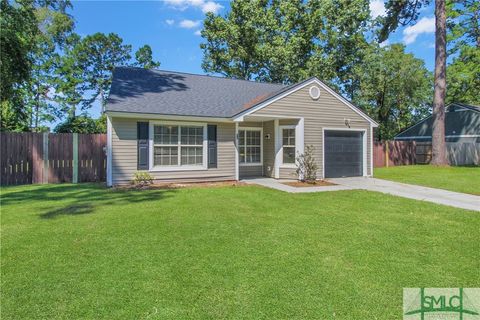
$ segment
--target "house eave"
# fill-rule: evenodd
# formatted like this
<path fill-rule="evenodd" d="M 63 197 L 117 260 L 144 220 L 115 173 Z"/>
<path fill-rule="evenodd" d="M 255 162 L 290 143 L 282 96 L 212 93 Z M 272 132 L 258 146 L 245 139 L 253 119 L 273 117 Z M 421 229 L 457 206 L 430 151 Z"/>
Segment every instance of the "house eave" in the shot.
<path fill-rule="evenodd" d="M 233 123 L 233 120 L 230 118 L 217 117 L 201 116 L 178 115 L 151 113 L 126 112 L 108 110 L 105 112 L 108 116 L 118 118 L 129 118 L 140 119 L 163 120 L 193 121 L 214 122 Z"/>

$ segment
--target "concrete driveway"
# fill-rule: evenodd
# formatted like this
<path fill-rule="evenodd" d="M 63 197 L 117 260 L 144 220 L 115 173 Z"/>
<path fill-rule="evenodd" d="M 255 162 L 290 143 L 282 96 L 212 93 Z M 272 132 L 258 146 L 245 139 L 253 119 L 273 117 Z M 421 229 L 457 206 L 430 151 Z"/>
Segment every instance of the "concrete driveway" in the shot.
<path fill-rule="evenodd" d="M 361 177 L 353 177 L 349 178 L 341 178 L 327 179 L 336 184 L 354 189 L 362 189 L 384 193 L 412 199 L 421 200 L 454 207 L 476 211 L 480 211 L 480 196 L 471 195 L 467 194 L 432 188 L 389 181 L 381 179 Z"/>

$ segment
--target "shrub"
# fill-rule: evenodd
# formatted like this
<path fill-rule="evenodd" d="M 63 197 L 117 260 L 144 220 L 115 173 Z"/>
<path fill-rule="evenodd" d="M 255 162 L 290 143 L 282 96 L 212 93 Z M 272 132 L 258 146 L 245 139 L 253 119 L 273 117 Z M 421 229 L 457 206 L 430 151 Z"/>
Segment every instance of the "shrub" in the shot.
<path fill-rule="evenodd" d="M 307 146 L 303 154 L 299 154 L 296 159 L 297 161 L 297 166 L 296 173 L 299 180 L 306 182 L 316 182 L 318 166 L 313 155 L 314 153 L 314 147 L 310 145 L 311 146 Z"/>
<path fill-rule="evenodd" d="M 153 178 L 148 172 L 142 171 L 138 171 L 134 173 L 133 184 L 136 186 L 143 187 L 153 183 Z"/>

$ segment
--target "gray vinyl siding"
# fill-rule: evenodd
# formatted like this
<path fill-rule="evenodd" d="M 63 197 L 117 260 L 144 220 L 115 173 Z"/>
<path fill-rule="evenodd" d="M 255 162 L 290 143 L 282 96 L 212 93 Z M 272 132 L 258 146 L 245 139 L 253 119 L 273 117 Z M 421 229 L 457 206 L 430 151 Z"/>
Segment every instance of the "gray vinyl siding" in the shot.
<path fill-rule="evenodd" d="M 279 172 L 280 179 L 297 179 L 298 177 L 296 173 L 296 168 L 288 167 L 280 167 Z"/>
<path fill-rule="evenodd" d="M 298 123 L 298 119 L 280 119 L 279 121 L 279 125 L 297 125 Z"/>
<path fill-rule="evenodd" d="M 345 119 L 350 119 L 350 129 L 365 129 L 367 133 L 367 175 L 371 175 L 371 151 L 372 135 L 370 122 L 368 121 L 327 91 L 320 87 L 321 93 L 319 100 L 312 100 L 309 95 L 309 91 L 310 86 L 305 87 L 253 113 L 252 115 L 292 117 L 293 118 L 304 117 L 304 141 L 306 146 L 313 145 L 315 149 L 315 158 L 319 166 L 318 175 L 321 178 L 323 171 L 323 144 L 322 129 L 327 128 L 348 129 L 345 123 Z M 280 168 L 280 178 L 292 178 L 292 170 L 294 173 L 295 168 Z M 280 121 L 280 123 L 284 122 L 285 120 Z"/>
<path fill-rule="evenodd" d="M 261 128 L 262 126 L 262 122 L 243 122 L 239 123 L 239 130 L 243 129 L 241 128 L 244 127 L 242 128 L 249 127 L 256 127 Z"/>
<path fill-rule="evenodd" d="M 159 172 L 151 171 L 150 173 L 154 178 L 156 182 L 182 181 L 186 182 L 232 180 L 235 180 L 235 148 L 234 144 L 235 130 L 235 125 L 230 123 L 208 123 L 217 125 L 217 134 L 218 156 L 217 168 L 208 169 L 204 170 Z M 112 180 L 114 185 L 125 184 L 129 183 L 137 169 L 137 121 L 148 121 L 148 119 L 138 119 L 112 118 Z"/>
<path fill-rule="evenodd" d="M 262 176 L 262 165 L 252 165 L 244 166 L 240 165 L 239 169 L 239 173 L 240 179 L 243 178 L 254 177 L 258 177 Z"/>

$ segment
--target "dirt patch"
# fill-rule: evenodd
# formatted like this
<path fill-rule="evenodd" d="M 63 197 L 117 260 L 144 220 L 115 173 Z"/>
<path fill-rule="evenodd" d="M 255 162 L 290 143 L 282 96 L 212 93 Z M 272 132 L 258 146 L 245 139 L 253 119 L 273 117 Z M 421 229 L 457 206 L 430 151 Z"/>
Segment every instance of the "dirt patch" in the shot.
<path fill-rule="evenodd" d="M 146 189 L 144 190 L 153 189 L 168 189 L 191 188 L 206 188 L 219 187 L 236 186 L 240 186 L 247 185 L 243 182 L 233 181 L 220 181 L 218 182 L 201 182 L 179 183 L 156 183 L 144 186 L 137 186 L 131 185 L 117 186 L 116 189 L 124 189 L 141 190 Z"/>
<path fill-rule="evenodd" d="M 290 182 L 283 182 L 283 184 L 294 187 L 312 187 L 331 186 L 336 185 L 336 184 L 323 180 L 318 180 L 314 182 L 309 183 L 311 182 L 294 181 Z"/>

